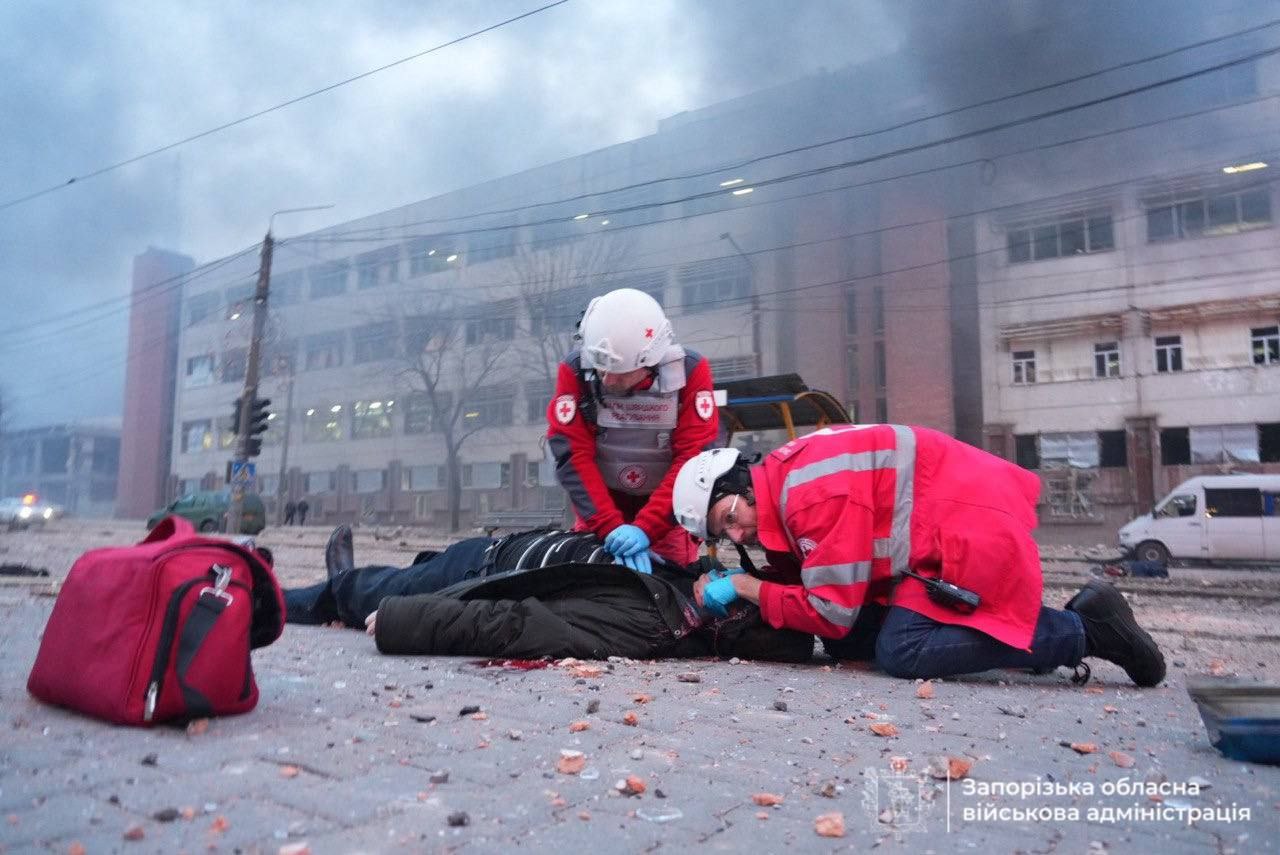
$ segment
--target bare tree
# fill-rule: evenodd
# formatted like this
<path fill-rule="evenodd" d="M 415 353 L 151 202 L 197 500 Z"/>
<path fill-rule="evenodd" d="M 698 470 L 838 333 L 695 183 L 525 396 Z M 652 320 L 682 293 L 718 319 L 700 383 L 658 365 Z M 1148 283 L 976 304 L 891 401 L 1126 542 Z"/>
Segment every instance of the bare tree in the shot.
<path fill-rule="evenodd" d="M 637 277 L 625 275 L 621 270 L 631 253 L 630 243 L 615 236 L 605 235 L 573 241 L 548 248 L 522 244 L 511 259 L 511 279 L 528 322 L 526 346 L 529 360 L 536 364 L 548 382 L 554 384 L 558 365 L 573 348 L 573 340 L 578 320 L 590 299 L 616 287 L 624 287 Z"/>
<path fill-rule="evenodd" d="M 481 388 L 511 374 L 516 302 L 511 300 L 509 312 L 468 308 L 438 296 L 425 298 L 400 323 L 399 384 L 418 396 L 429 412 L 431 430 L 439 434 L 444 444 L 447 475 L 447 497 L 451 531 L 460 529 L 462 450 L 468 439 L 491 423 L 485 414 L 477 412 L 475 401 Z"/>

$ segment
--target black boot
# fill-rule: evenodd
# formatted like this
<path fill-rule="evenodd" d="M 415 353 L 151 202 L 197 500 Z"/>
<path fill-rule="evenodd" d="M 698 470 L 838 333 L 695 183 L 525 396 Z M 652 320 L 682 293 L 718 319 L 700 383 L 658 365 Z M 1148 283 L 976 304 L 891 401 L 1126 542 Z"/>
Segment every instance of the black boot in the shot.
<path fill-rule="evenodd" d="M 353 540 L 353 535 L 351 527 L 345 524 L 335 527 L 328 540 L 325 551 L 325 560 L 328 577 L 332 579 L 341 573 L 354 569 Z"/>
<path fill-rule="evenodd" d="M 1156 686 L 1165 678 L 1166 670 L 1164 658 L 1153 638 L 1138 625 L 1130 607 L 1119 590 L 1104 580 L 1096 579 L 1091 581 L 1066 604 L 1065 608 L 1078 613 L 1084 626 L 1086 641 L 1085 656 L 1101 658 L 1121 666 L 1136 685 L 1146 687 Z"/>

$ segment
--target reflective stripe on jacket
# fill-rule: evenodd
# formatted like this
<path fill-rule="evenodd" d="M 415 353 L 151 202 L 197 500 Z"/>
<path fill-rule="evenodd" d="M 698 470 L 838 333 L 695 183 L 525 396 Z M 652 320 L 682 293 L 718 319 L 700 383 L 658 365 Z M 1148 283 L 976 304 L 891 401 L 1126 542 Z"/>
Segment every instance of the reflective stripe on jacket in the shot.
<path fill-rule="evenodd" d="M 1040 480 L 1030 472 L 936 431 L 893 424 L 828 428 L 785 444 L 752 470 L 757 506 L 759 540 L 767 551 L 788 553 L 798 566 L 800 586 L 765 582 L 760 591 L 762 615 L 771 623 L 838 639 L 849 632 L 864 602 L 893 603 L 944 623 L 971 627 L 1024 650 L 1029 645 L 1041 603 L 1042 582 L 1038 551 L 1032 536 Z M 983 602 L 970 616 L 930 601 L 922 583 L 901 575 L 903 569 L 945 580 L 978 593 Z"/>

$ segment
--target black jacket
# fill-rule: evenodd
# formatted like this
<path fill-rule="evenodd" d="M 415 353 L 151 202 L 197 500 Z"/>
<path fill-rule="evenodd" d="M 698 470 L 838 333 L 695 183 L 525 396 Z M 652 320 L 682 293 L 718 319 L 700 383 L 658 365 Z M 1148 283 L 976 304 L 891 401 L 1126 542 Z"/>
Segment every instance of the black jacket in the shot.
<path fill-rule="evenodd" d="M 635 658 L 718 656 L 797 662 L 809 660 L 814 648 L 812 635 L 768 627 L 752 604 L 738 603 L 727 619 L 711 620 L 692 599 L 693 576 L 657 567 L 652 575 L 637 573 L 622 566 L 574 563 L 503 573 L 466 581 L 436 593 L 383 599 L 378 609 L 376 640 L 379 651 L 389 654 L 472 655 L 509 658 L 568 657 L 598 659 L 616 656 Z"/>

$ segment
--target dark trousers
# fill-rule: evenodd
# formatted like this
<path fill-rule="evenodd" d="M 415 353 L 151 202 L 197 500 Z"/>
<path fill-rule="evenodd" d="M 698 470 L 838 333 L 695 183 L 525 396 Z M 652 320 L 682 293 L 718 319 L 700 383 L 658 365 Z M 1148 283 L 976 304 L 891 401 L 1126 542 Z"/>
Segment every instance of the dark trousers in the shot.
<path fill-rule="evenodd" d="M 973 673 L 994 669 L 1022 669 L 1048 672 L 1059 666 L 1075 667 L 1085 653 L 1085 634 L 1080 618 L 1073 612 L 1042 607 L 1034 631 L 1030 652 L 1014 648 L 972 628 L 939 623 L 906 608 L 870 605 L 863 608 L 851 632 L 841 640 L 823 639 L 824 648 L 833 658 L 873 660 L 880 670 L 897 677 L 926 679 Z"/>
<path fill-rule="evenodd" d="M 461 581 L 481 575 L 484 565 L 485 552 L 494 541 L 489 538 L 479 537 L 465 540 L 450 546 L 443 552 L 433 554 L 424 561 L 403 569 L 383 566 L 364 567 L 341 573 L 325 582 L 303 588 L 285 589 L 286 622 L 312 625 L 340 621 L 350 627 L 364 628 L 366 617 L 377 609 L 382 599 L 389 596 L 404 596 L 435 592 Z"/>

